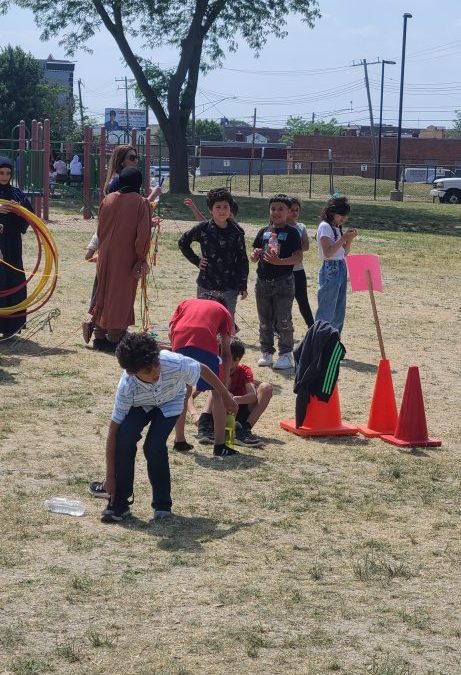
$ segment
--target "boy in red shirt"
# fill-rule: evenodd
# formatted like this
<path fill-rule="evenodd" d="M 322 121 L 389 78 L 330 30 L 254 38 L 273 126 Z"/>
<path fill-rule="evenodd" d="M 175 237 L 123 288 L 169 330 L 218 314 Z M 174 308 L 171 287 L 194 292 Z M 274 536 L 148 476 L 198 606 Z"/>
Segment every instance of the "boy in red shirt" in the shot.
<path fill-rule="evenodd" d="M 233 320 L 229 312 L 224 305 L 225 300 L 217 294 L 208 293 L 205 297 L 189 299 L 181 302 L 176 308 L 171 319 L 169 332 L 173 351 L 178 352 L 208 366 L 214 374 L 219 375 L 219 357 L 218 334 L 221 339 L 221 356 L 224 372 L 224 382 L 227 387 L 229 383 L 231 359 L 230 342 L 233 329 Z M 214 445 L 214 455 L 222 457 L 238 453 L 224 443 L 226 411 L 222 398 L 212 390 L 211 397 L 211 406 L 215 432 Z M 184 439 L 184 432 L 186 408 L 176 423 L 176 437 L 175 450 L 186 450 L 190 448 L 186 442 L 177 439 Z M 196 385 L 197 391 L 206 391 L 212 388 L 201 378 Z"/>
<path fill-rule="evenodd" d="M 229 391 L 239 406 L 236 418 L 235 441 L 237 445 L 252 447 L 259 447 L 263 445 L 263 441 L 252 433 L 252 428 L 266 409 L 271 399 L 273 391 L 271 383 L 263 382 L 256 386 L 254 380 L 252 368 L 240 362 L 245 353 L 245 346 L 239 339 L 234 337 L 230 343 L 230 350 L 232 358 L 230 369 L 230 376 Z M 199 419 L 199 439 L 202 435 L 201 442 L 212 442 L 213 434 L 213 422 L 208 402 Z"/>

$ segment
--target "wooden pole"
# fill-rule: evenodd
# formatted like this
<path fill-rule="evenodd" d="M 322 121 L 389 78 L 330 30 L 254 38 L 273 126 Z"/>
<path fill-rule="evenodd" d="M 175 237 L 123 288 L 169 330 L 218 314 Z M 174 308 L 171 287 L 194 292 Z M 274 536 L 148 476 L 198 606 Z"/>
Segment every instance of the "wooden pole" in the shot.
<path fill-rule="evenodd" d="M 368 268 L 366 271 L 366 276 L 369 293 L 372 307 L 375 325 L 382 359 L 386 358 L 381 330 L 374 295 L 370 271 Z"/>

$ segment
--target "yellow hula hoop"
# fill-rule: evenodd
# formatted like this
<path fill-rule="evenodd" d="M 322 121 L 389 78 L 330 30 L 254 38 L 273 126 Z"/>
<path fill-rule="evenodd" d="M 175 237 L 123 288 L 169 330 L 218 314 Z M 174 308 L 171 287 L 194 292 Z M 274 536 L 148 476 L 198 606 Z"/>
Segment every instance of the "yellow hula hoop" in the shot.
<path fill-rule="evenodd" d="M 22 206 L 13 202 L 0 199 L 0 205 L 7 205 L 12 207 L 14 212 L 25 220 L 32 228 L 39 242 L 39 245 L 44 253 L 43 267 L 37 285 L 24 301 L 11 306 L 0 308 L 0 316 L 8 316 L 13 314 L 17 314 L 22 311 L 30 313 L 38 310 L 49 300 L 53 293 L 57 282 L 58 274 L 58 250 L 53 236 L 42 220 Z M 40 261 L 40 264 L 27 281 L 30 282 L 32 278 L 38 274 L 42 261 Z M 0 264 L 5 264 L 12 268 L 12 266 L 0 259 Z"/>

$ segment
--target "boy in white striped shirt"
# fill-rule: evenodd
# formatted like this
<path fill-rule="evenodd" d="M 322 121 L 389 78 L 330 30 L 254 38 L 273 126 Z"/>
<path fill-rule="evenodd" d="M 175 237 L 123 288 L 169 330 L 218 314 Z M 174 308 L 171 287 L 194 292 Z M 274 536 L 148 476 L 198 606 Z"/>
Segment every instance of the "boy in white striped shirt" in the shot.
<path fill-rule="evenodd" d="M 143 447 L 153 494 L 152 506 L 154 510 L 154 520 L 170 518 L 172 502 L 167 440 L 183 408 L 187 386 L 195 386 L 201 376 L 221 396 L 227 409 L 235 414 L 238 408 L 232 396 L 216 375 L 206 366 L 188 357 L 165 350 L 160 351 L 155 339 L 145 333 L 130 333 L 117 345 L 116 356 L 124 371 L 118 385 L 106 446 L 106 477 L 104 483 L 95 481 L 90 486 L 90 492 L 95 496 L 110 498 L 109 506 L 102 512 L 102 522 L 120 522 L 130 515 L 130 501 L 133 494 L 134 468 L 137 445 L 144 427 L 149 426 Z"/>

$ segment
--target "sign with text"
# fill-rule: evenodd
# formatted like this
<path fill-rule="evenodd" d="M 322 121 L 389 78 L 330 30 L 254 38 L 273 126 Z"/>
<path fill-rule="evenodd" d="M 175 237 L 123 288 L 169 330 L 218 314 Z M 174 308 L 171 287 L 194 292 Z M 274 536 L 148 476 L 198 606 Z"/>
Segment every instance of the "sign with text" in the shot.
<path fill-rule="evenodd" d="M 115 131 L 121 131 L 134 129 L 143 130 L 146 128 L 146 110 L 140 109 L 110 108 L 105 108 L 105 121 L 104 125 L 108 132 Z"/>
<path fill-rule="evenodd" d="M 365 291 L 369 290 L 367 280 L 366 270 L 369 270 L 372 284 L 372 290 L 382 292 L 382 285 L 381 272 L 379 260 L 379 256 L 375 254 L 365 254 L 361 255 L 350 255 L 346 256 L 347 265 L 352 291 Z"/>

